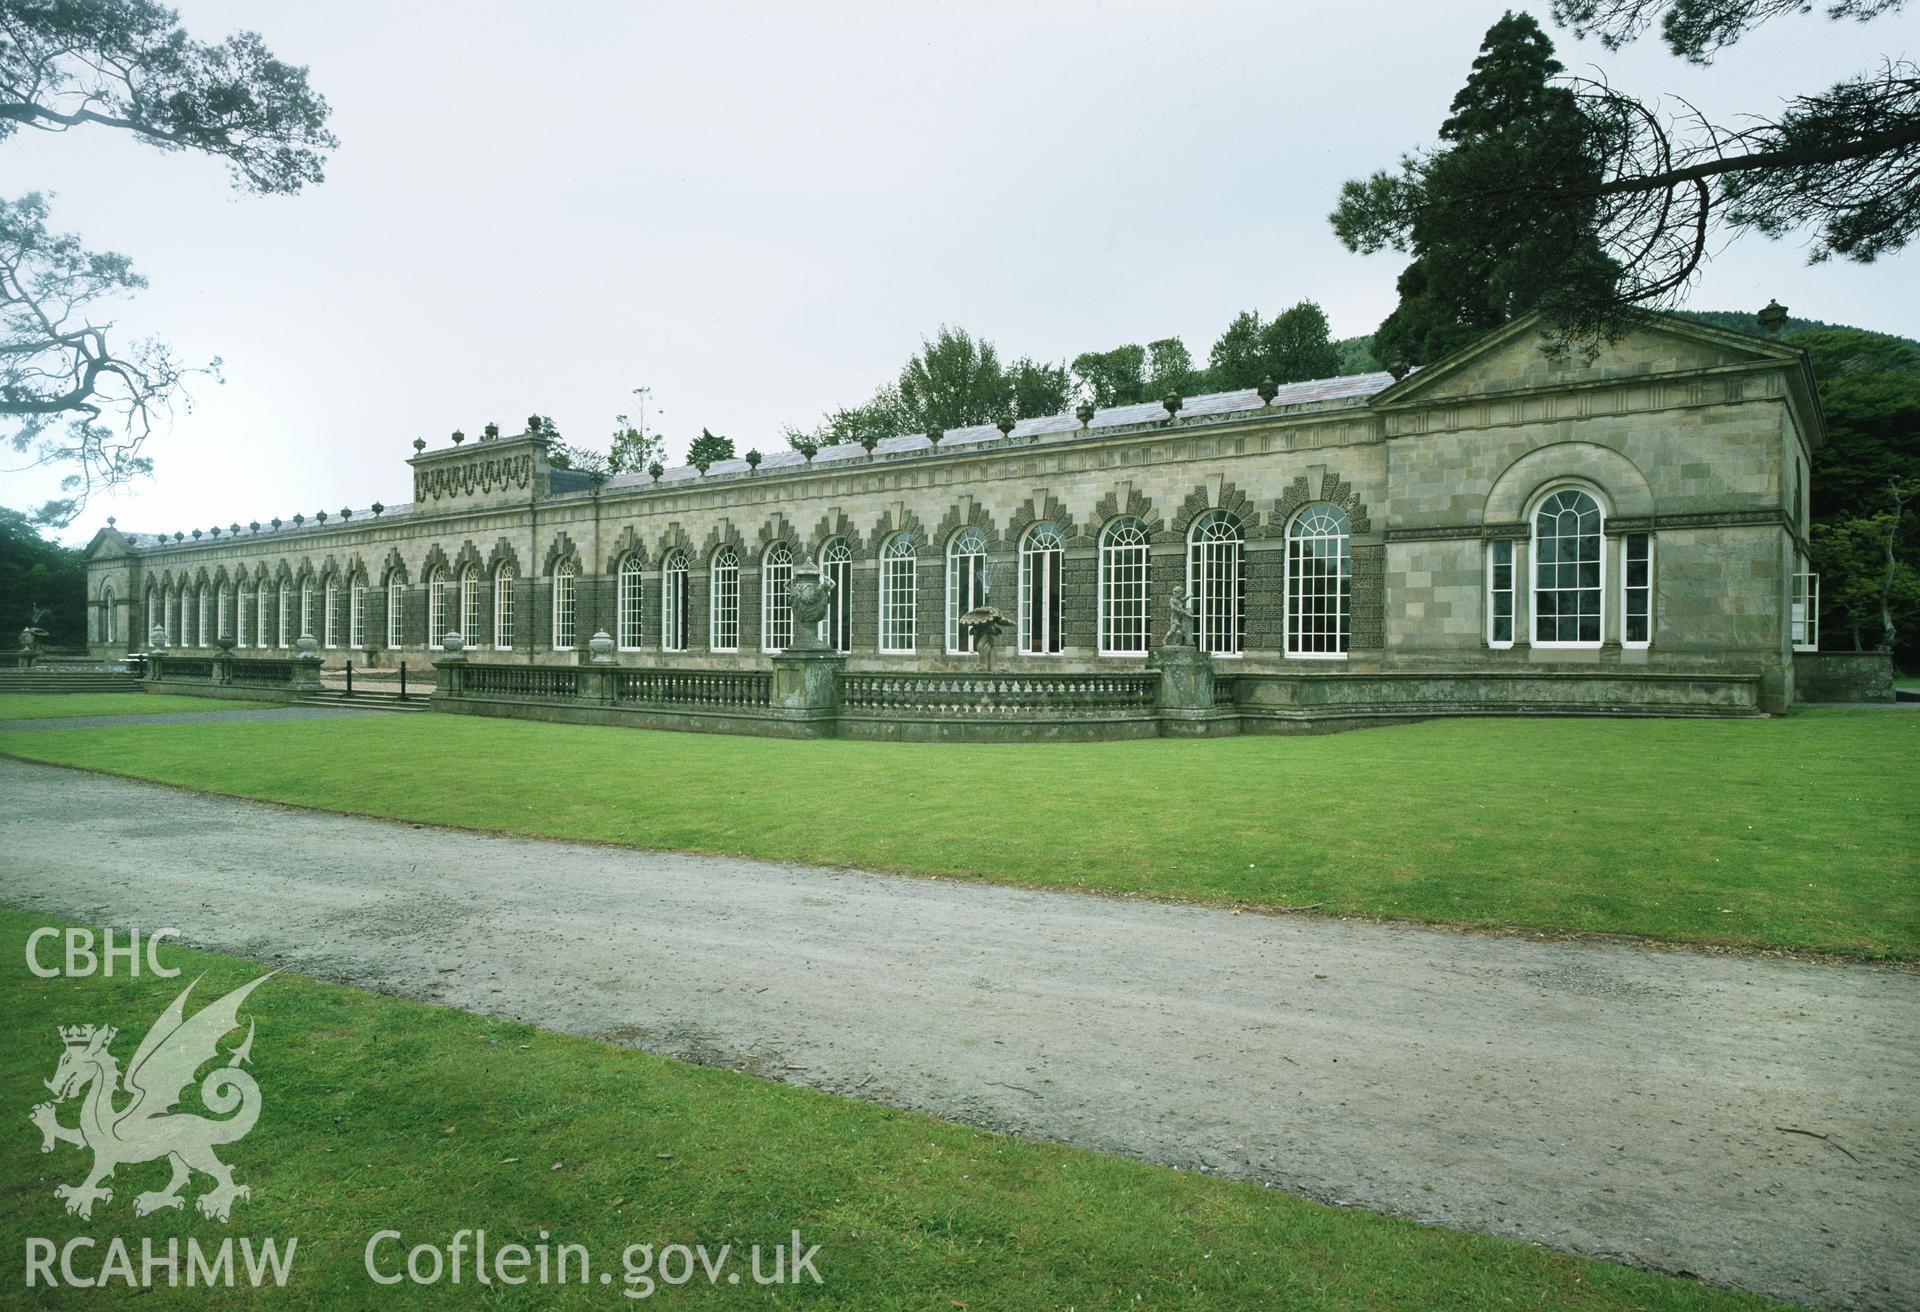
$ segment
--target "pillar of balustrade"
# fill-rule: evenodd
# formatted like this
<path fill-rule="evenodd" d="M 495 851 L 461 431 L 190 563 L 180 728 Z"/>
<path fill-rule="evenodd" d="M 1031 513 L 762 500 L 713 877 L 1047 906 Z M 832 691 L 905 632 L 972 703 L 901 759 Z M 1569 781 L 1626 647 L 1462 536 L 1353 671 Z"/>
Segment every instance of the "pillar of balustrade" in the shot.
<path fill-rule="evenodd" d="M 618 670 L 614 656 L 616 645 L 611 635 L 604 630 L 597 630 L 588 641 L 589 661 L 578 669 L 577 700 L 584 704 L 595 705 L 612 705 L 616 699 L 616 681 Z"/>
<path fill-rule="evenodd" d="M 442 635 L 441 652 L 431 663 L 436 673 L 435 699 L 460 697 L 463 691 L 460 674 L 467 664 L 464 636 L 458 632 L 450 631 Z"/>
<path fill-rule="evenodd" d="M 322 688 L 321 671 L 324 658 L 316 638 L 311 634 L 302 633 L 296 641 L 296 650 L 291 688 L 297 692 L 319 692 Z"/>

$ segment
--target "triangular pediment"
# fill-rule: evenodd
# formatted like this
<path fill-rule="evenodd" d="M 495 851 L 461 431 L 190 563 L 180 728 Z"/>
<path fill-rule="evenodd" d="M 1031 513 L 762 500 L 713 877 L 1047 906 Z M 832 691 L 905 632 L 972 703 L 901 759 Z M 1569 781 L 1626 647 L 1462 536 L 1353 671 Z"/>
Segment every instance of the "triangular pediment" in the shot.
<path fill-rule="evenodd" d="M 1800 364 L 1803 353 L 1782 343 L 1666 315 L 1649 314 L 1618 341 L 1603 343 L 1591 361 L 1577 351 L 1555 358 L 1544 350 L 1540 315 L 1525 316 L 1456 353 L 1415 372 L 1373 398 L 1374 408 L 1432 404 L 1484 396 L 1687 373 L 1758 363 Z"/>
<path fill-rule="evenodd" d="M 97 531 L 84 550 L 83 557 L 89 560 L 118 557 L 131 554 L 131 547 L 126 537 L 114 527 L 104 527 Z"/>

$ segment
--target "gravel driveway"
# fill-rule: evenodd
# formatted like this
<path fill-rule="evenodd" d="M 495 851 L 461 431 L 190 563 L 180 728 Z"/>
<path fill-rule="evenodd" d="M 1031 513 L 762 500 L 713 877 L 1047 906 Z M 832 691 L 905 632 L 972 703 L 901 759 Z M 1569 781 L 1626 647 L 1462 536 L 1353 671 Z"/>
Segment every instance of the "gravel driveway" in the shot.
<path fill-rule="evenodd" d="M 1798 1301 L 1838 1306 L 1919 1307 L 1920 976 L 1905 971 L 1447 933 L 484 836 L 272 807 L 0 760 L 0 899 L 98 925 L 178 926 L 189 941 L 392 993 L 604 1038 L 993 1127 L 1276 1185 L 1296 1193 L 1681 1272 Z"/>

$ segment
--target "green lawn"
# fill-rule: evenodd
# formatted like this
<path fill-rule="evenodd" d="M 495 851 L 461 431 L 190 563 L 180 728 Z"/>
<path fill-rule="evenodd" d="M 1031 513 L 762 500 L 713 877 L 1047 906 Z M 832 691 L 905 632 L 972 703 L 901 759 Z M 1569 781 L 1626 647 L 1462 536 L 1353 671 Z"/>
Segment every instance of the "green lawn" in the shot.
<path fill-rule="evenodd" d="M 1455 720 L 1321 736 L 1068 745 L 903 745 L 839 741 L 793 742 L 434 715 L 0 732 L 0 751 L 232 794 L 486 830 L 1143 895 L 1487 926 L 1624 933 L 1671 940 L 1900 958 L 1920 958 L 1920 716 L 1899 710 L 1816 708 L 1772 720 Z"/>
<path fill-rule="evenodd" d="M 79 1255 L 80 1274 L 98 1272 L 107 1236 L 123 1236 L 138 1261 L 142 1236 L 215 1244 L 226 1235 L 299 1240 L 284 1290 L 107 1289 L 55 1294 L 16 1287 L 8 1306 L 269 1307 L 295 1310 L 481 1302 L 492 1308 L 618 1307 L 627 1244 L 731 1244 L 740 1270 L 748 1248 L 803 1235 L 822 1282 L 777 1291 L 780 1303 L 859 1308 L 1021 1308 L 1552 1309 L 1762 1309 L 1764 1301 L 1490 1238 L 1302 1202 L 1276 1191 L 956 1126 L 837 1097 L 283 974 L 258 988 L 241 1014 L 258 1025 L 251 1058 L 265 1110 L 253 1132 L 218 1152 L 251 1191 L 225 1227 L 186 1209 L 133 1217 L 133 1194 L 163 1187 L 164 1164 L 123 1165 L 90 1223 L 67 1217 L 51 1190 L 82 1178 L 88 1157 L 67 1144 L 44 1156 L 25 1117 L 61 1054 L 55 1026 L 85 1021 L 120 1027 L 112 1049 L 123 1063 L 177 989 L 202 971 L 189 1012 L 261 973 L 236 959 L 162 948 L 182 978 L 38 979 L 26 976 L 22 939 L 46 918 L 0 908 L 0 947 L 15 1041 L 0 1053 L 9 1105 L 23 1118 L 0 1138 L 0 1244 L 18 1260 L 29 1237 L 96 1236 L 103 1248 Z M 385 1229 L 444 1248 L 458 1229 L 486 1229 L 490 1244 L 581 1243 L 615 1286 L 474 1288 L 375 1288 L 362 1271 L 367 1238 Z M 740 1287 L 691 1285 L 662 1293 L 735 1305 L 770 1298 L 747 1278 Z M 402 1250 L 386 1247 L 381 1266 L 391 1271 Z"/>
<path fill-rule="evenodd" d="M 248 700 L 134 692 L 127 693 L 0 694 L 0 719 L 70 718 L 84 716 L 238 709 L 265 704 Z"/>

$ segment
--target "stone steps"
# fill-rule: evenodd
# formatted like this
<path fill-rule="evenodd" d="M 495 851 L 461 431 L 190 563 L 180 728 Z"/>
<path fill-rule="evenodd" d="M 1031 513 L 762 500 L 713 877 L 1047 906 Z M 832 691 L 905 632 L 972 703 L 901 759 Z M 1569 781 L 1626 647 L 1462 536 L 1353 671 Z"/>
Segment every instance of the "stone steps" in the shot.
<path fill-rule="evenodd" d="M 298 697 L 290 704 L 295 706 L 400 713 L 416 713 L 431 710 L 429 697 L 423 693 L 409 693 L 407 700 L 401 702 L 396 692 L 356 690 L 351 696 L 338 689 L 326 689 Z"/>
<path fill-rule="evenodd" d="M 128 674 L 103 672 L 45 673 L 23 672 L 0 672 L 0 693 L 65 693 L 140 692 L 143 686 L 142 682 Z"/>

